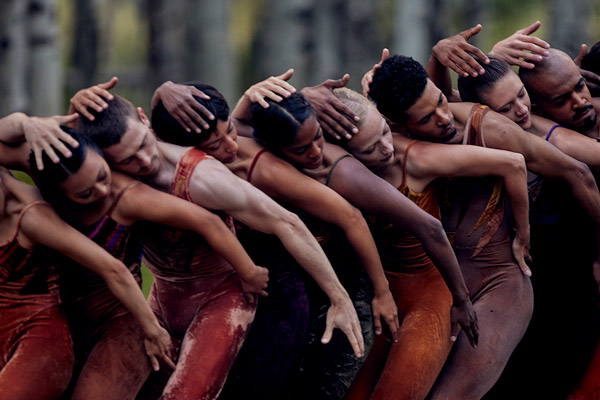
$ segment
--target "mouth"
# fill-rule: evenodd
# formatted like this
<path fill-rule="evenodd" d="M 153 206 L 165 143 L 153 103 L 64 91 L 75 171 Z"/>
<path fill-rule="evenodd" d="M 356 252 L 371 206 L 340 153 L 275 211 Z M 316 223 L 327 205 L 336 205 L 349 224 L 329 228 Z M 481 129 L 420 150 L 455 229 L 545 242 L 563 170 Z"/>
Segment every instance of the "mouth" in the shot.
<path fill-rule="evenodd" d="M 527 124 L 528 120 L 529 122 L 529 117 L 528 115 L 526 116 L 517 122 L 519 126 L 520 124 L 521 126 Z"/>
<path fill-rule="evenodd" d="M 392 158 L 393 154 L 394 153 L 390 153 L 390 154 L 380 161 L 383 162 L 387 162 Z"/>
<path fill-rule="evenodd" d="M 230 155 L 222 161 L 225 163 L 225 164 L 233 162 L 237 157 L 237 152 Z"/>
<path fill-rule="evenodd" d="M 582 111 L 578 113 L 576 113 L 573 119 L 575 121 L 579 121 L 587 118 L 590 117 L 593 111 L 593 106 L 591 105 L 587 106 L 585 106 L 584 111 Z"/>
<path fill-rule="evenodd" d="M 309 162 L 306 166 L 307 169 L 314 169 L 320 166 L 322 162 L 323 157 L 321 156 L 316 159 L 316 160 Z"/>

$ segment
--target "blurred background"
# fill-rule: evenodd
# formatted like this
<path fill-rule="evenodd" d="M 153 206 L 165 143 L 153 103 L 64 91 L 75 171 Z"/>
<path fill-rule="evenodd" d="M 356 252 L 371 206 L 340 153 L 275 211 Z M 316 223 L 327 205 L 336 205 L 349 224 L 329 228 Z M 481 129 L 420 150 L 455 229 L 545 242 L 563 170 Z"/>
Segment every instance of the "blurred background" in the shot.
<path fill-rule="evenodd" d="M 361 75 L 378 61 L 383 46 L 426 63 L 433 44 L 440 39 L 480 23 L 485 27 L 471 42 L 488 52 L 496 41 L 537 20 L 543 22 L 536 35 L 575 57 L 581 43 L 591 44 L 600 39 L 600 2 L 592 0 L 319 0 L 1 0 L 0 8 L 0 117 L 16 110 L 39 116 L 66 113 L 70 96 L 79 89 L 118 76 L 120 80 L 115 91 L 142 107 L 148 108 L 153 90 L 165 80 L 180 81 L 199 80 L 214 84 L 233 105 L 248 86 L 269 76 L 281 74 L 292 66 L 296 71 L 290 82 L 298 88 L 351 73 L 350 88 L 359 89 Z"/>

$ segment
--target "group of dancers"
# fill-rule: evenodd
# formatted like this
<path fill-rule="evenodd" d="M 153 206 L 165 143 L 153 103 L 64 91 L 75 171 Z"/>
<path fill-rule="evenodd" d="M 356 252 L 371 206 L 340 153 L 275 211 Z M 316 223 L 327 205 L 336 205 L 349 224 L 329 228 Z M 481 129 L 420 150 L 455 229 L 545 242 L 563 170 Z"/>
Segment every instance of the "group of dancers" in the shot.
<path fill-rule="evenodd" d="M 531 323 L 569 290 L 543 294 L 565 285 L 572 270 L 583 271 L 583 286 L 568 289 L 580 294 L 591 288 L 595 299 L 600 281 L 600 196 L 594 175 L 600 170 L 600 100 L 594 98 L 597 45 L 574 60 L 534 35 L 539 21 L 497 43 L 487 55 L 467 41 L 482 29 L 480 25 L 438 42 L 426 67 L 409 57 L 383 51 L 381 60 L 362 77 L 363 94 L 346 88 L 349 76 L 297 90 L 289 82 L 293 69 L 250 86 L 232 110 L 217 89 L 205 83 L 164 83 L 153 94 L 150 115 L 112 91 L 117 78 L 76 92 L 66 116 L 43 118 L 14 113 L 0 119 L 0 354 L 0 398 L 5 399 L 412 399 L 480 399 L 495 386 L 524 335 L 543 345 L 547 320 Z M 600 350 L 573 366 L 575 378 L 542 398 L 600 399 Z M 142 262 L 154 277 L 147 300 L 141 291 Z M 16 180 L 11 170 L 26 171 L 36 186 Z M 453 89 L 449 70 L 459 73 L 458 90 Z M 523 352 L 522 357 L 539 362 L 538 354 Z M 551 278 L 535 282 L 537 274 Z"/>

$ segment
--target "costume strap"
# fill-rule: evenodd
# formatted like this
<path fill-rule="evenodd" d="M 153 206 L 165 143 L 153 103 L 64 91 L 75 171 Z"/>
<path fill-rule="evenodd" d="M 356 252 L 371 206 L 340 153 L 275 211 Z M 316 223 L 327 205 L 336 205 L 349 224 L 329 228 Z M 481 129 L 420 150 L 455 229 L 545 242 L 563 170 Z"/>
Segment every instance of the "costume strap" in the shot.
<path fill-rule="evenodd" d="M 253 159 L 249 168 L 247 176 L 247 181 L 250 182 L 251 182 L 252 173 L 253 173 L 255 167 L 258 160 L 258 159 L 268 150 L 264 148 L 257 152 L 257 153 Z"/>
<path fill-rule="evenodd" d="M 553 132 L 556 128 L 562 127 L 562 125 L 558 124 L 556 124 L 550 129 L 545 139 L 547 141 L 549 140 Z"/>
<path fill-rule="evenodd" d="M 187 199 L 186 194 L 189 193 L 189 186 L 190 178 L 197 164 L 205 159 L 212 159 L 212 157 L 208 155 L 200 149 L 193 147 L 187 149 L 178 161 L 176 167 L 175 175 L 171 187 L 171 194 L 183 198 Z"/>
<path fill-rule="evenodd" d="M 330 186 L 329 185 L 331 178 L 333 172 L 338 163 L 343 159 L 347 157 L 351 157 L 353 158 L 352 154 L 348 153 L 346 153 L 333 162 L 333 163 L 328 173 L 327 178 L 325 184 L 326 186 Z"/>

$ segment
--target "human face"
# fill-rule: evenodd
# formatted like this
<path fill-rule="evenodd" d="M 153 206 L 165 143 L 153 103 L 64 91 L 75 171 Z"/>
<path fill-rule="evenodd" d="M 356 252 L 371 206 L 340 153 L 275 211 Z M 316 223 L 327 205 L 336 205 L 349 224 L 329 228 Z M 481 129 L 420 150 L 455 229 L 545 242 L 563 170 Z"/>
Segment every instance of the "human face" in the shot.
<path fill-rule="evenodd" d="M 379 169 L 393 164 L 395 160 L 393 141 L 391 131 L 385 120 L 377 110 L 371 105 L 361 123 L 359 132 L 349 140 L 348 145 L 350 152 L 367 167 L 375 169 Z"/>
<path fill-rule="evenodd" d="M 121 138 L 120 142 L 103 149 L 106 158 L 112 167 L 116 169 L 131 175 L 144 176 L 149 176 L 157 173 L 160 166 L 160 160 L 157 142 L 153 132 L 150 128 L 147 118 L 144 116 L 139 118 L 135 117 L 129 117 L 127 123 L 127 129 L 125 133 Z"/>
<path fill-rule="evenodd" d="M 237 140 L 237 132 L 235 127 L 230 118 L 229 117 L 226 121 L 218 120 L 214 131 L 207 140 L 200 144 L 200 149 L 214 157 L 218 160 L 225 164 L 233 162 L 237 156 L 238 145 Z"/>
<path fill-rule="evenodd" d="M 323 151 L 324 140 L 321 128 L 313 115 L 306 120 L 298 131 L 294 142 L 290 146 L 281 146 L 281 151 L 284 157 L 293 164 L 300 168 L 315 169 L 322 165 L 323 158 L 322 149 Z"/>
<path fill-rule="evenodd" d="M 412 135 L 423 140 L 434 142 L 451 143 L 459 142 L 460 138 L 456 137 L 457 130 L 454 125 L 454 118 L 452 113 L 449 109 L 447 100 L 441 91 L 432 81 L 428 79 L 427 84 L 422 95 L 406 112 L 407 119 L 406 123 L 406 127 Z"/>
<path fill-rule="evenodd" d="M 597 117 L 592 101 L 591 95 L 582 76 L 574 63 L 570 60 L 572 62 L 564 62 L 561 69 L 557 69 L 550 75 L 540 76 L 532 82 L 532 89 L 535 90 L 537 103 L 544 112 L 554 121 L 584 134 L 596 125 Z"/>
<path fill-rule="evenodd" d="M 84 204 L 88 204 L 105 200 L 110 195 L 112 179 L 110 168 L 104 158 L 95 151 L 87 149 L 85 160 L 78 171 L 67 178 L 60 186 L 67 198 L 77 203 Z"/>
<path fill-rule="evenodd" d="M 532 122 L 530 116 L 531 103 L 528 93 L 518 75 L 512 71 L 507 71 L 509 72 L 500 79 L 488 90 L 481 97 L 485 104 L 495 111 L 505 116 L 516 123 L 522 128 L 526 130 L 532 126 Z"/>

